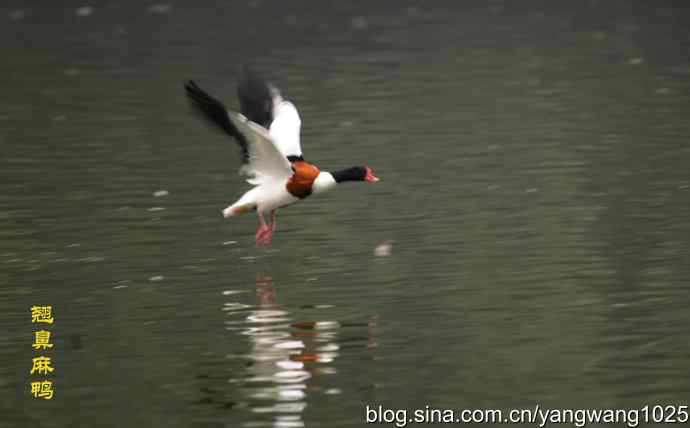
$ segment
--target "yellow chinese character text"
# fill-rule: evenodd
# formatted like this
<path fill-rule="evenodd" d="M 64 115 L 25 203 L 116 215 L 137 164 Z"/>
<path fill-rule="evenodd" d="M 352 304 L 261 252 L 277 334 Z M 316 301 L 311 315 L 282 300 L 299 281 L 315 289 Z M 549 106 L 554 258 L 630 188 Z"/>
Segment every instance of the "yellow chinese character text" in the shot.
<path fill-rule="evenodd" d="M 40 374 L 47 374 L 54 371 L 54 369 L 51 365 L 51 357 L 40 356 L 33 359 L 33 366 L 30 372 L 31 375 L 36 372 Z"/>
<path fill-rule="evenodd" d="M 48 400 L 53 398 L 53 385 L 52 381 L 46 381 L 31 382 L 31 393 L 34 398 L 43 398 Z"/>
<path fill-rule="evenodd" d="M 52 324 L 54 320 L 52 316 L 52 306 L 31 306 L 32 323 L 41 322 Z"/>
<path fill-rule="evenodd" d="M 33 345 L 32 345 L 34 349 L 48 349 L 53 347 L 53 345 L 50 341 L 50 337 L 51 333 L 50 331 L 41 330 L 35 332 L 35 341 Z"/>

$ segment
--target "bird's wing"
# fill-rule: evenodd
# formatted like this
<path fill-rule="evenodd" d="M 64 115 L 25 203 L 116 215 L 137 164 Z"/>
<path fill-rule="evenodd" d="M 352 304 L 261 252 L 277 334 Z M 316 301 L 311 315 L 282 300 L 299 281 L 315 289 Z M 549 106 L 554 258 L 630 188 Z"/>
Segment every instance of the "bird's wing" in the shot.
<path fill-rule="evenodd" d="M 278 148 L 285 157 L 301 157 L 302 153 L 300 141 L 300 135 L 301 121 L 297 109 L 291 102 L 280 99 L 276 99 L 276 103 L 273 110 L 274 117 L 269 129 L 269 133 Z"/>
<path fill-rule="evenodd" d="M 249 120 L 242 114 L 227 110 L 223 104 L 209 95 L 200 88 L 194 82 L 190 81 L 185 86 L 189 98 L 193 106 L 208 120 L 222 129 L 229 135 L 236 139 L 242 148 L 243 160 L 243 165 L 240 172 L 250 176 L 249 182 L 256 185 L 269 178 L 287 179 L 292 173 L 290 163 L 282 154 L 265 128 Z"/>
<path fill-rule="evenodd" d="M 270 178 L 287 179 L 293 172 L 290 163 L 277 147 L 266 129 L 255 123 L 249 120 L 243 115 L 239 113 L 228 111 L 228 116 L 237 129 L 245 138 L 247 142 L 248 152 L 248 162 L 242 167 L 241 171 L 251 177 L 248 182 L 257 185 Z"/>
<path fill-rule="evenodd" d="M 244 135 L 240 133 L 234 123 L 230 121 L 227 110 L 222 103 L 205 92 L 193 81 L 188 81 L 185 85 L 186 92 L 191 104 L 199 115 L 208 122 L 218 127 L 237 141 L 242 151 L 242 162 L 246 164 L 249 160 L 248 144 Z"/>
<path fill-rule="evenodd" d="M 285 157 L 301 157 L 300 133 L 301 121 L 297 110 L 293 104 L 281 98 L 280 90 L 264 79 L 250 68 L 244 67 L 237 89 L 242 114 L 252 121 L 267 128 L 276 145 Z"/>
<path fill-rule="evenodd" d="M 237 93 L 240 103 L 240 110 L 242 114 L 250 120 L 268 129 L 273 119 L 273 99 L 275 94 L 277 94 L 277 90 L 249 67 L 244 67 L 237 87 Z"/>

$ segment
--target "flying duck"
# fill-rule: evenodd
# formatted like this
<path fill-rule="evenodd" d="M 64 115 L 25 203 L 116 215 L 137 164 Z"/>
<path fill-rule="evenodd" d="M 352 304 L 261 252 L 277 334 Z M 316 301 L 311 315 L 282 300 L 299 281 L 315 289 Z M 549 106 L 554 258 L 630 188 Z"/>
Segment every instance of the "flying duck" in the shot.
<path fill-rule="evenodd" d="M 374 175 L 370 167 L 357 166 L 333 172 L 322 171 L 314 165 L 305 161 L 301 150 L 300 137 L 301 121 L 297 110 L 292 103 L 282 98 L 279 90 L 246 68 L 237 89 L 241 113 L 227 110 L 221 102 L 207 94 L 193 81 L 188 81 L 184 87 L 192 106 L 206 119 L 219 127 L 240 145 L 242 157 L 240 172 L 248 177 L 247 182 L 254 186 L 238 200 L 223 210 L 223 217 L 228 218 L 255 210 L 258 214 L 260 226 L 255 235 L 257 245 L 270 244 L 276 228 L 276 210 L 299 201 L 313 194 L 318 194 L 333 188 L 338 184 L 349 181 L 378 182 L 379 178 Z M 266 223 L 264 213 L 270 213 L 270 221 Z"/>

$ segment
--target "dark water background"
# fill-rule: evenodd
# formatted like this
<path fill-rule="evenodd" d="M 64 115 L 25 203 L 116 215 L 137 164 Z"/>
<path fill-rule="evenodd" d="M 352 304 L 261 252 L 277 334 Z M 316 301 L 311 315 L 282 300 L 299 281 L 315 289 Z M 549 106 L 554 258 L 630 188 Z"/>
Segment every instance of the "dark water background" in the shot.
<path fill-rule="evenodd" d="M 651 404 L 686 404 L 690 393 L 689 277 L 690 266 L 690 9 L 684 1 L 279 2 L 79 2 L 13 1 L 0 5 L 0 87 L 0 427 L 363 427 L 365 406 L 470 408 L 555 407 L 627 408 Z M 192 78 L 234 108 L 237 73 L 245 62 L 262 69 L 301 110 L 305 156 L 325 169 L 361 164 L 372 166 L 383 181 L 377 185 L 353 185 L 279 212 L 279 230 L 270 248 L 254 247 L 255 217 L 226 220 L 219 213 L 247 188 L 236 176 L 237 149 L 191 116 L 182 92 L 182 80 Z M 29 307 L 52 304 L 55 398 L 35 401 L 29 394 L 33 333 Z M 383 242 L 390 251 L 374 255 Z"/>

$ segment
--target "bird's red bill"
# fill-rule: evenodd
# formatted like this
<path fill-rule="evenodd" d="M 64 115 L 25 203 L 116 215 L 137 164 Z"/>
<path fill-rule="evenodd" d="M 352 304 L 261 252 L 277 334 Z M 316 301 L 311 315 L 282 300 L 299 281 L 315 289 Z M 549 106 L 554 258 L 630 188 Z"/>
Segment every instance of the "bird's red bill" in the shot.
<path fill-rule="evenodd" d="M 380 181 L 380 179 L 374 175 L 372 169 L 370 168 L 366 168 L 366 174 L 364 178 L 366 182 L 376 182 Z"/>

